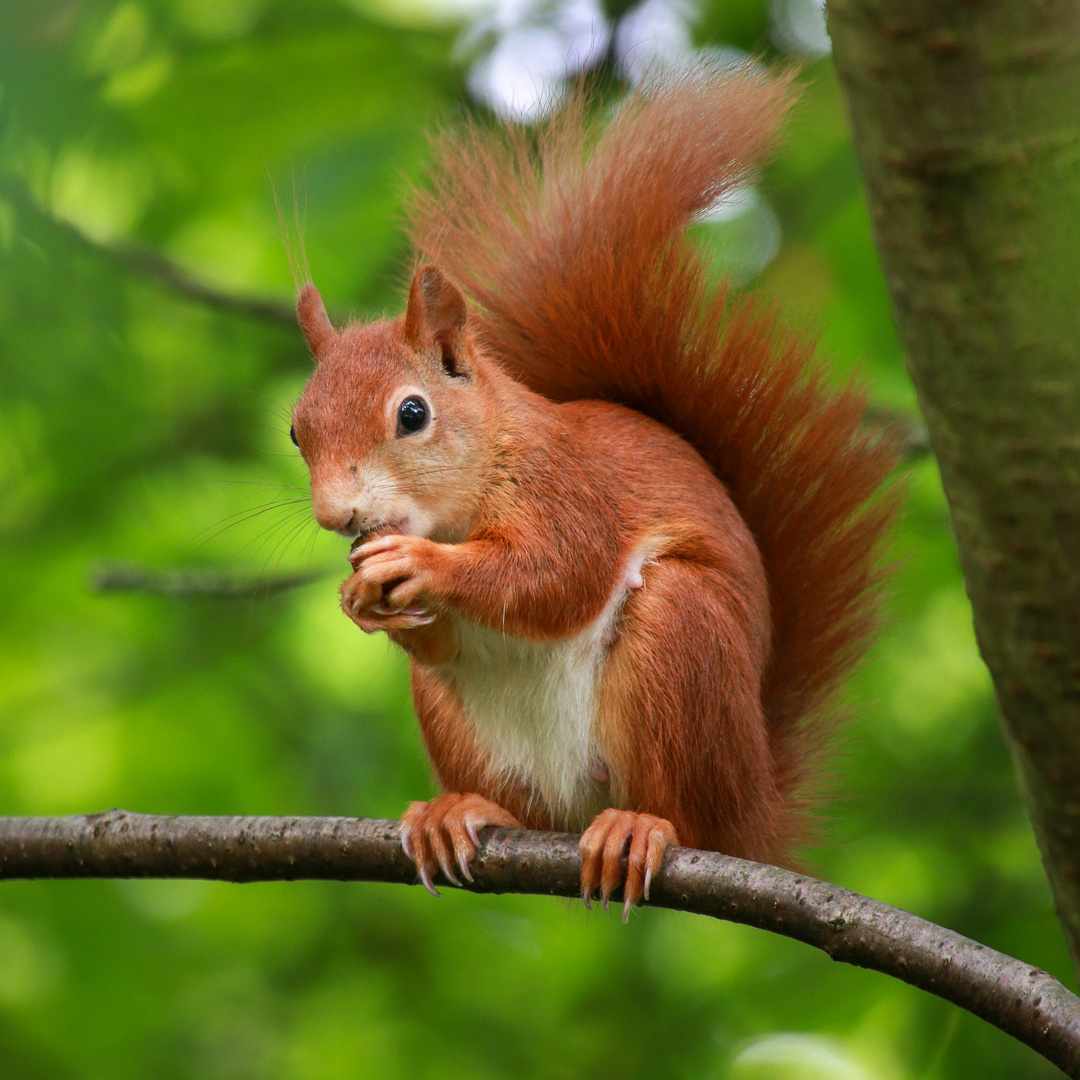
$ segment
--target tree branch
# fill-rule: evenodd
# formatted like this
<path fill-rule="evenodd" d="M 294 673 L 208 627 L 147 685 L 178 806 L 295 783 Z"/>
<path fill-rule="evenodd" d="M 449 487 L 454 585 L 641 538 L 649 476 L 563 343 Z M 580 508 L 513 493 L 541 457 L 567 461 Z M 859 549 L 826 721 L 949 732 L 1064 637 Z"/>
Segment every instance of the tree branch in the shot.
<path fill-rule="evenodd" d="M 837 69 L 845 88 L 881 258 L 949 505 L 981 653 L 990 669 L 1021 788 L 1078 972 L 1080 964 L 1080 586 L 1080 310 L 1075 289 L 1080 263 L 1080 5 L 1073 0 L 1018 3 L 1014 0 L 829 0 L 829 23 Z"/>
<path fill-rule="evenodd" d="M 678 848 L 668 852 L 662 875 L 652 883 L 652 905 L 707 915 L 772 931 L 824 950 L 832 959 L 883 972 L 959 1005 L 1030 1046 L 1073 1078 L 1080 1078 L 1080 1000 L 1047 973 L 913 915 L 803 875 L 714 853 Z M 416 883 L 414 866 L 401 850 L 397 821 L 339 818 L 179 817 L 143 815 L 114 810 L 101 814 L 62 818 L 0 818 L 0 879 L 102 877 L 204 878 L 237 882 L 314 879 Z M 578 896 L 580 869 L 576 837 L 565 834 L 490 829 L 472 867 L 476 882 L 464 887 L 475 892 Z"/>

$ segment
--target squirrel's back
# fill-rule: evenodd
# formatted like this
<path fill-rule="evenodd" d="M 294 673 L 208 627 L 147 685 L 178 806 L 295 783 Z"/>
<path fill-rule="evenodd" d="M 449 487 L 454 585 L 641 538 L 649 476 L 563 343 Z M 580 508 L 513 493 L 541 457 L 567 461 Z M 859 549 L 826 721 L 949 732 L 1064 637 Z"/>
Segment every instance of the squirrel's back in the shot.
<path fill-rule="evenodd" d="M 410 231 L 419 251 L 435 260 L 477 305 L 477 330 L 486 350 L 520 381 L 555 401 L 598 399 L 617 402 L 653 417 L 690 441 L 727 487 L 761 551 L 770 587 L 773 649 L 761 690 L 781 791 L 793 801 L 829 726 L 823 710 L 827 697 L 858 657 L 873 623 L 879 546 L 895 512 L 896 498 L 878 491 L 896 459 L 887 441 L 863 433 L 864 396 L 854 389 L 827 386 L 807 343 L 781 328 L 768 310 L 718 285 L 685 233 L 689 224 L 720 197 L 747 180 L 771 147 L 792 98 L 791 75 L 768 76 L 750 65 L 718 72 L 692 72 L 630 95 L 605 125 L 593 120 L 589 95 L 579 91 L 553 121 L 538 131 L 514 127 L 495 133 L 476 127 L 441 142 L 430 188 L 414 196 Z"/>

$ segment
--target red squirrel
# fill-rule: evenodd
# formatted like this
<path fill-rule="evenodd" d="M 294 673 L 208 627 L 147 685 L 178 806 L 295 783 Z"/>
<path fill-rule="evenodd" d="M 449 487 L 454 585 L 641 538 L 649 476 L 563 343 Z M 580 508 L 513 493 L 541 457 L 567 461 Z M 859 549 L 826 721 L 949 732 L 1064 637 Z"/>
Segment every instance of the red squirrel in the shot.
<path fill-rule="evenodd" d="M 408 806 L 401 841 L 430 892 L 438 870 L 452 883 L 469 876 L 480 829 L 488 825 L 580 831 L 584 901 L 623 889 L 623 917 L 649 890 L 669 845 L 681 844 L 768 862 L 785 862 L 806 838 L 805 788 L 830 729 L 826 699 L 857 658 L 873 623 L 878 551 L 897 501 L 880 487 L 895 462 L 890 444 L 861 431 L 866 399 L 855 388 L 828 388 L 807 344 L 783 329 L 767 308 L 716 283 L 686 232 L 693 219 L 746 179 L 771 146 L 792 96 L 790 76 L 746 68 L 685 74 L 629 96 L 602 127 L 583 92 L 541 130 L 472 128 L 438 145 L 432 183 L 412 198 L 409 230 L 420 256 L 403 316 L 336 330 L 311 283 L 300 291 L 297 316 L 317 365 L 293 413 L 292 436 L 309 467 L 314 514 L 321 526 L 354 541 L 341 606 L 364 632 L 384 631 L 410 655 L 413 698 L 424 740 L 444 795 Z"/>

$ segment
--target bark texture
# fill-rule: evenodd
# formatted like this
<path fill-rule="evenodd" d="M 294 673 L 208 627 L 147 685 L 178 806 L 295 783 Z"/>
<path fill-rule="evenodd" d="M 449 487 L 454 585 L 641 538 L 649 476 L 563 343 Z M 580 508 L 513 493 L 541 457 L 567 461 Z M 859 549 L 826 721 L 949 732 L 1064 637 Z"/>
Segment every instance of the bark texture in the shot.
<path fill-rule="evenodd" d="M 652 904 L 743 923 L 788 936 L 824 950 L 834 959 L 886 973 L 962 1006 L 1033 1048 L 1073 1077 L 1080 1078 L 1080 1000 L 1049 974 L 918 917 L 806 876 L 709 852 L 678 848 L 668 851 L 662 873 L 652 884 Z M 340 818 L 160 817 L 114 810 L 101 814 L 63 818 L 0 818 L 0 879 L 68 877 L 192 877 L 243 882 L 308 878 L 416 883 L 415 868 L 401 850 L 398 821 Z M 464 887 L 475 892 L 510 892 L 578 896 L 581 867 L 575 835 L 490 829 L 472 867 L 476 882 Z"/>
<path fill-rule="evenodd" d="M 1080 2 L 1074 0 L 829 0 L 829 23 L 837 68 L 846 92 L 881 257 L 949 503 L 982 655 L 991 671 L 1010 749 L 1074 960 L 1080 965 L 1080 296 Z"/>

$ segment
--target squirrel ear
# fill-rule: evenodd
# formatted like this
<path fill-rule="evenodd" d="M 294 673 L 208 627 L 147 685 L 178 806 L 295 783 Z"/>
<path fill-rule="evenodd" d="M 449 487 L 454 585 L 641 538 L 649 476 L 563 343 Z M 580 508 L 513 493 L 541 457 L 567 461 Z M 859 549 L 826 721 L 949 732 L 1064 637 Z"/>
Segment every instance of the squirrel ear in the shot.
<path fill-rule="evenodd" d="M 468 375 L 469 361 L 468 352 L 462 337 L 467 315 L 466 303 L 461 293 L 436 266 L 429 264 L 419 268 L 413 276 L 405 317 L 404 332 L 408 341 L 420 348 L 436 346 L 441 350 L 442 365 L 450 376 Z"/>
<path fill-rule="evenodd" d="M 308 283 L 301 288 L 297 301 L 297 313 L 299 324 L 312 354 L 317 362 L 328 344 L 337 336 L 337 332 L 331 324 L 319 292 L 312 283 Z"/>

